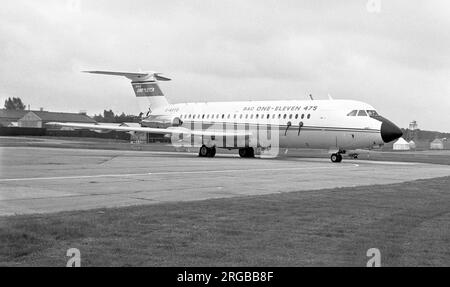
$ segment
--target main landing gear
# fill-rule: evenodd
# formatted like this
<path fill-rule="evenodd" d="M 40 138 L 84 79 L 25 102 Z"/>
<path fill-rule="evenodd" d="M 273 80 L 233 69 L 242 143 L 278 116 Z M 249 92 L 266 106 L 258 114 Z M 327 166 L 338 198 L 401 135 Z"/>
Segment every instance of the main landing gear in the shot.
<path fill-rule="evenodd" d="M 216 153 L 216 148 L 214 147 L 208 148 L 208 147 L 204 145 L 200 148 L 199 153 L 199 157 L 214 157 Z"/>
<path fill-rule="evenodd" d="M 239 149 L 239 153 L 240 157 L 245 158 L 251 158 L 255 157 L 254 149 L 250 147 L 246 148 L 243 148 Z"/>
<path fill-rule="evenodd" d="M 330 158 L 333 163 L 338 163 L 342 161 L 342 157 L 341 153 L 333 153 Z"/>

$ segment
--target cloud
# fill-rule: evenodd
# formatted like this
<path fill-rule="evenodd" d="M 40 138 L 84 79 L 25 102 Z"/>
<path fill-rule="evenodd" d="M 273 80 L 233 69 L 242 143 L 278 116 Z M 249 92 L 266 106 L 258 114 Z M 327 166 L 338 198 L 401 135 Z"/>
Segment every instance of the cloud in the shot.
<path fill-rule="evenodd" d="M 335 1 L 136 1 L 98 0 L 94 1 L 60 0 L 27 1 L 17 0 L 4 2 L 0 11 L 0 93 L 21 97 L 35 108 L 43 106 L 48 109 L 73 111 L 86 110 L 92 114 L 109 107 L 114 110 L 137 113 L 139 109 L 127 80 L 81 74 L 78 70 L 91 69 L 105 69 L 124 70 L 149 69 L 163 72 L 173 77 L 174 81 L 162 85 L 172 102 L 231 100 L 305 99 L 310 92 L 317 98 L 325 98 L 329 92 L 336 98 L 348 98 L 365 101 L 375 106 L 383 114 L 405 127 L 414 118 L 422 128 L 448 130 L 450 116 L 448 112 L 450 87 L 448 80 L 450 73 L 450 47 L 449 20 L 450 4 L 446 1 L 381 1 L 381 13 L 368 13 L 365 0 L 346 1 L 342 3 Z"/>

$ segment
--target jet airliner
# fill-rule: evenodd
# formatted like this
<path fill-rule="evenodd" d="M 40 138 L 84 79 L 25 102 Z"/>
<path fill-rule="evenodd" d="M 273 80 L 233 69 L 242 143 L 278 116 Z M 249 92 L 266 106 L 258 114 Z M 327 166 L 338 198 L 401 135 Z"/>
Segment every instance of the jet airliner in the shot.
<path fill-rule="evenodd" d="M 187 103 L 170 104 L 158 85 L 159 81 L 170 81 L 171 79 L 158 72 L 133 72 L 85 71 L 89 73 L 127 77 L 131 81 L 136 97 L 149 99 L 149 112 L 142 118 L 140 127 L 130 127 L 101 124 L 49 123 L 53 125 L 94 130 L 111 130 L 163 134 L 171 137 L 173 144 L 198 148 L 200 157 L 215 157 L 216 148 L 238 150 L 240 157 L 251 157 L 272 150 L 294 148 L 329 149 L 331 162 L 342 162 L 342 155 L 353 149 L 371 149 L 392 141 L 402 136 L 402 131 L 393 123 L 379 114 L 374 107 L 366 103 L 352 100 L 333 100 L 246 101 L 224 102 Z"/>

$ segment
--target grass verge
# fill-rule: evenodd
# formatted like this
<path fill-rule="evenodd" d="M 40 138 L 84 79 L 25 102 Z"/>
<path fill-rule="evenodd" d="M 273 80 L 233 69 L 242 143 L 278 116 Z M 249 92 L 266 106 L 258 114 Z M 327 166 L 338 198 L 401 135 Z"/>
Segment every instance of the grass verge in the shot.
<path fill-rule="evenodd" d="M 165 204 L 40 215 L 5 217 L 0 218 L 0 266 L 66 266 L 66 250 L 73 247 L 81 250 L 81 266 L 343 266 L 366 266 L 366 250 L 373 247 L 380 248 L 383 266 L 450 266 L 450 177 L 445 177 L 397 184 L 334 189 L 190 202 Z"/>

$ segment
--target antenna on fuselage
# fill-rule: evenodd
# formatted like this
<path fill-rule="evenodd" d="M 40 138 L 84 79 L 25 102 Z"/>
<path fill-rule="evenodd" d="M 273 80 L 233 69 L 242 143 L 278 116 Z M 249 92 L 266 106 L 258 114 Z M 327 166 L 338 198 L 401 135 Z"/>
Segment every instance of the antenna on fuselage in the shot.
<path fill-rule="evenodd" d="M 312 94 L 309 95 L 309 96 L 311 100 L 314 100 Z"/>

